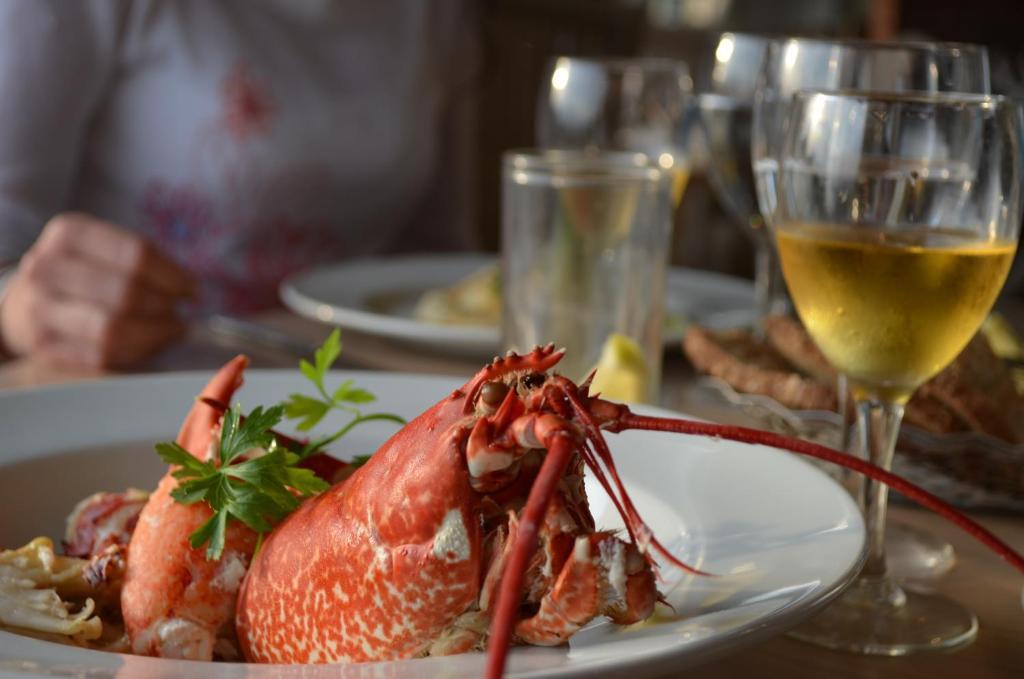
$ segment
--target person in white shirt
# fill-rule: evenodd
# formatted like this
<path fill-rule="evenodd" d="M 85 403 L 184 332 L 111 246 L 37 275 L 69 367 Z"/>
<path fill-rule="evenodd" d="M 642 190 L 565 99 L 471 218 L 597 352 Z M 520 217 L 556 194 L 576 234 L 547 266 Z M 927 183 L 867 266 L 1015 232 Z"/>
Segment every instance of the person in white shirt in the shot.
<path fill-rule="evenodd" d="M 471 4 L 451 0 L 0 0 L 0 266 L 9 268 L 0 303 L 0 346 L 8 354 L 32 354 L 67 362 L 105 366 L 127 366 L 153 354 L 181 334 L 180 307 L 245 313 L 276 306 L 278 285 L 285 275 L 320 262 L 381 252 L 464 249 L 476 245 L 472 197 L 467 189 L 472 170 L 473 93 L 479 62 Z"/>

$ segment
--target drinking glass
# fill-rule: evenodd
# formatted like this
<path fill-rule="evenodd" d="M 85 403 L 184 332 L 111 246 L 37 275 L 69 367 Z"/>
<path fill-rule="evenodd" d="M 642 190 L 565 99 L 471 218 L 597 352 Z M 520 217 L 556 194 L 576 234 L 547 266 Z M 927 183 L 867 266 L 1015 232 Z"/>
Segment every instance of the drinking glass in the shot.
<path fill-rule="evenodd" d="M 661 58 L 593 58 L 558 56 L 549 63 L 546 77 L 542 80 L 536 119 L 536 139 L 541 147 L 555 149 L 575 149 L 638 152 L 648 155 L 663 169 L 672 175 L 671 193 L 673 206 L 678 208 L 689 177 L 689 168 L 685 152 L 684 122 L 691 103 L 692 83 L 687 64 L 681 61 Z"/>
<path fill-rule="evenodd" d="M 883 91 L 960 92 L 986 94 L 990 92 L 988 51 L 982 46 L 955 43 L 876 42 L 857 40 L 822 40 L 806 38 L 786 38 L 772 41 L 767 45 L 754 97 L 751 157 L 760 212 L 770 228 L 774 218 L 778 157 L 784 136 L 789 104 L 794 93 L 802 89 Z M 913 577 L 934 577 L 950 570 L 955 560 L 952 546 L 927 532 L 904 524 L 896 524 L 889 539 L 900 555 L 900 572 Z M 841 448 L 848 452 L 859 452 L 850 437 L 853 425 L 845 376 L 837 379 L 838 411 L 843 419 Z M 861 480 L 857 477 L 847 484 L 853 487 L 860 486 Z"/>
<path fill-rule="evenodd" d="M 662 351 L 663 298 L 671 220 L 670 175 L 646 155 L 629 153 L 539 150 L 509 151 L 503 157 L 502 228 L 503 344 L 521 352 L 551 342 L 568 349 L 559 370 L 574 380 L 582 380 L 597 364 L 611 338 L 628 366 L 631 384 L 619 392 L 620 399 L 653 402 L 658 394 Z"/>
<path fill-rule="evenodd" d="M 827 358 L 848 379 L 857 410 L 857 435 L 871 462 L 889 470 L 905 402 L 917 388 L 952 361 L 978 329 L 1003 284 L 1015 252 L 1021 217 L 1021 141 L 1024 119 L 1016 102 L 985 95 L 808 91 L 794 95 L 782 150 L 774 225 L 784 276 L 799 316 Z M 859 578 L 829 609 L 796 631 L 796 637 L 830 647 L 871 654 L 900 655 L 916 651 L 956 647 L 974 638 L 978 621 L 968 610 L 942 597 L 898 586 L 888 577 L 883 543 L 887 490 L 870 478 L 864 485 L 868 547 L 866 564 Z"/>
<path fill-rule="evenodd" d="M 701 92 L 697 97 L 700 119 L 709 151 L 708 176 L 713 189 L 726 210 L 752 239 L 755 249 L 755 294 L 757 331 L 766 315 L 787 312 L 789 305 L 774 246 L 757 206 L 751 162 L 751 131 L 755 90 L 769 39 L 762 36 L 737 33 L 722 33 L 713 42 L 713 58 L 704 75 Z"/>

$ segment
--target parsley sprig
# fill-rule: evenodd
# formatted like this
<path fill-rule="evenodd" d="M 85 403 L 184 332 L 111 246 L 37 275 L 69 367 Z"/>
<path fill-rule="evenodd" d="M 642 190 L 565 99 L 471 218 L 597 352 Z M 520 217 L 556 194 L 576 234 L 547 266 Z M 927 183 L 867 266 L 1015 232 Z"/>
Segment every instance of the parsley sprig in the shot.
<path fill-rule="evenodd" d="M 314 362 L 300 361 L 300 371 L 316 386 L 318 397 L 292 393 L 286 402 L 268 408 L 256 407 L 244 419 L 237 405 L 227 410 L 222 420 L 220 443 L 214 460 L 202 462 L 176 443 L 158 443 L 155 450 L 166 463 L 180 467 L 171 474 L 180 483 L 171 493 L 172 498 L 183 505 L 206 502 L 213 512 L 212 516 L 188 537 L 193 548 L 207 544 L 206 557 L 216 561 L 223 554 L 227 522 L 232 519 L 240 521 L 259 534 L 259 545 L 265 533 L 275 524 L 297 508 L 303 499 L 326 490 L 330 486 L 310 470 L 296 465 L 348 433 L 358 424 L 381 419 L 405 425 L 405 419 L 390 413 L 365 414 L 356 406 L 374 402 L 375 396 L 347 380 L 329 394 L 323 380 L 341 352 L 340 331 L 335 329 L 314 355 Z M 278 443 L 273 430 L 284 418 L 301 420 L 296 428 L 306 432 L 318 424 L 332 409 L 351 414 L 351 419 L 335 433 L 308 443 L 299 450 L 290 450 Z M 364 464 L 370 456 L 357 456 L 350 462 L 354 467 Z M 250 456 L 244 455 L 253 449 L 260 452 Z"/>
<path fill-rule="evenodd" d="M 301 499 L 326 490 L 330 486 L 309 470 L 294 466 L 302 460 L 301 456 L 278 445 L 271 431 L 283 419 L 284 405 L 279 405 L 264 409 L 256 406 L 244 420 L 237 405 L 226 412 L 222 422 L 220 442 L 215 460 L 203 462 L 176 443 L 159 443 L 155 448 L 164 462 L 181 467 L 172 474 L 180 483 L 170 496 L 182 505 L 205 501 L 213 511 L 212 516 L 190 536 L 190 543 L 195 549 L 207 543 L 206 557 L 213 560 L 219 559 L 224 549 L 227 523 L 229 519 L 237 519 L 262 536 L 276 523 L 299 506 Z M 254 449 L 263 449 L 265 453 L 250 457 L 243 454 Z"/>
<path fill-rule="evenodd" d="M 357 426 L 366 422 L 377 420 L 389 421 L 405 425 L 405 420 L 397 415 L 389 413 L 364 414 L 357 406 L 371 403 L 376 400 L 374 395 L 364 389 L 354 386 L 352 380 L 345 380 L 330 394 L 324 384 L 327 373 L 341 353 L 340 331 L 335 329 L 320 348 L 315 351 L 313 364 L 305 360 L 300 361 L 300 371 L 316 388 L 317 396 L 292 393 L 284 404 L 287 419 L 300 420 L 296 427 L 299 431 L 310 431 L 332 410 L 338 410 L 349 414 L 351 418 L 345 425 L 331 435 L 311 441 L 300 454 L 304 457 L 324 448 L 340 438 Z M 351 463 L 359 467 L 369 456 L 356 456 Z"/>

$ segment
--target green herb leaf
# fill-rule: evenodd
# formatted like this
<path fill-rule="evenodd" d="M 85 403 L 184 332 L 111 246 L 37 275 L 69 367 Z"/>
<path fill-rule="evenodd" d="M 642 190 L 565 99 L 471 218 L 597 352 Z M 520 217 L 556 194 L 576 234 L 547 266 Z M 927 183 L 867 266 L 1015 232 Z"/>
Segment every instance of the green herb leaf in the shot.
<path fill-rule="evenodd" d="M 276 521 L 284 518 L 291 509 L 287 509 L 274 502 L 269 496 L 250 486 L 242 486 L 238 495 L 230 510 L 231 515 L 241 521 L 253 530 L 259 533 L 269 532 Z M 298 501 L 294 500 L 294 506 L 298 506 Z"/>
<path fill-rule="evenodd" d="M 318 387 L 318 391 L 326 398 L 327 394 L 323 384 L 323 379 L 327 372 L 340 355 L 341 350 L 340 329 L 336 328 L 330 334 L 321 347 L 316 350 L 314 354 L 315 372 L 313 376 L 307 375 L 314 383 Z"/>
<path fill-rule="evenodd" d="M 156 444 L 156 451 L 165 462 L 171 465 L 176 465 L 182 467 L 172 473 L 173 478 L 182 479 L 200 477 L 208 475 L 215 467 L 194 457 L 190 453 L 175 442 Z"/>
<path fill-rule="evenodd" d="M 300 371 L 304 376 L 315 384 L 319 385 L 322 384 L 322 373 L 318 372 L 317 368 L 304 359 L 301 359 L 299 365 Z"/>
<path fill-rule="evenodd" d="M 214 487 L 218 482 L 219 474 L 215 467 L 210 475 L 187 481 L 178 485 L 171 493 L 171 497 L 180 504 L 192 504 L 206 499 L 208 495 L 214 492 Z"/>
<path fill-rule="evenodd" d="M 308 495 L 318 494 L 330 488 L 330 484 L 316 476 L 312 470 L 294 467 L 286 467 L 287 485 L 302 493 Z"/>
<path fill-rule="evenodd" d="M 237 406 L 229 409 L 224 415 L 221 426 L 221 439 L 216 460 L 220 465 L 198 460 L 176 443 L 157 444 L 157 453 L 169 464 L 181 466 L 174 474 L 180 483 L 171 493 L 172 499 L 183 504 L 206 503 L 213 512 L 212 516 L 190 536 L 190 543 L 197 548 L 207 543 L 207 558 L 219 559 L 224 550 L 227 521 L 231 519 L 240 521 L 260 534 L 269 531 L 273 525 L 298 507 L 302 498 L 324 491 L 329 486 L 308 470 L 294 467 L 301 457 L 277 445 L 272 429 L 284 416 L 285 406 L 278 405 L 267 409 L 257 407 L 244 419 Z M 242 456 L 255 449 L 265 451 L 246 459 Z"/>
<path fill-rule="evenodd" d="M 332 396 L 332 400 L 336 403 L 341 402 L 357 403 L 358 404 L 368 403 L 377 400 L 375 396 L 366 390 L 352 386 L 352 380 L 345 380 L 335 391 Z"/>
<path fill-rule="evenodd" d="M 254 448 L 267 448 L 273 439 L 271 429 L 280 422 L 284 415 L 284 406 L 276 405 L 265 410 L 259 405 L 247 417 L 244 426 L 239 426 L 240 412 L 236 407 L 231 409 L 225 414 L 222 426 L 220 456 L 222 466 L 231 463 L 237 456 Z"/>
<path fill-rule="evenodd" d="M 352 379 L 344 381 L 329 395 L 324 383 L 326 375 L 340 354 L 341 349 L 340 330 L 335 329 L 320 348 L 315 351 L 313 364 L 303 359 L 299 365 L 301 373 L 314 384 L 319 396 L 311 396 L 300 394 L 291 394 L 285 404 L 284 416 L 291 420 L 299 420 L 296 426 L 301 431 L 310 431 L 332 410 L 338 410 L 351 415 L 350 421 L 334 433 L 306 444 L 298 454 L 303 459 L 321 450 L 346 434 L 354 427 L 367 421 L 384 420 L 405 424 L 405 420 L 398 415 L 387 413 L 364 415 L 356 406 L 373 402 L 377 399 L 372 393 L 353 384 Z"/>
<path fill-rule="evenodd" d="M 228 516 L 226 513 L 214 513 L 205 523 L 190 536 L 190 543 L 193 548 L 198 548 L 207 543 L 206 557 L 211 560 L 218 560 L 223 552 L 225 544 L 226 524 Z"/>
<path fill-rule="evenodd" d="M 285 404 L 285 416 L 289 419 L 302 419 L 295 427 L 301 431 L 308 431 L 318 424 L 330 409 L 330 404 L 315 398 L 299 394 L 291 394 Z"/>

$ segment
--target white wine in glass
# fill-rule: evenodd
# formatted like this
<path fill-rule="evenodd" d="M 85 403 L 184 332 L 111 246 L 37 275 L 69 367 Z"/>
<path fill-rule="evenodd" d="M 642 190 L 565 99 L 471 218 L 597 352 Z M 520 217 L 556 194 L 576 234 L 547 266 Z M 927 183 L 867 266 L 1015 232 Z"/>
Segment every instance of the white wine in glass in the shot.
<path fill-rule="evenodd" d="M 794 295 L 800 298 L 800 314 L 813 337 L 837 370 L 851 378 L 854 390 L 870 391 L 892 401 L 905 403 L 916 388 L 948 365 L 969 341 L 990 310 L 1007 275 L 1017 244 L 1009 239 L 981 239 L 975 232 L 936 228 L 889 233 L 884 227 L 858 229 L 822 224 L 788 224 L 778 234 L 779 249 L 786 262 L 787 279 Z"/>
<path fill-rule="evenodd" d="M 871 462 L 889 469 L 905 403 L 919 386 L 950 363 L 974 335 L 994 303 L 1012 262 L 1020 229 L 1022 180 L 1020 139 L 1024 126 L 1019 106 L 1010 100 L 982 95 L 802 91 L 794 96 L 781 153 L 775 226 L 783 272 L 798 313 L 825 356 L 848 379 L 856 405 L 858 437 Z M 863 490 L 868 536 L 867 561 L 859 579 L 828 609 L 792 634 L 803 640 L 855 652 L 889 655 L 959 647 L 975 637 L 978 621 L 966 608 L 939 596 L 899 586 L 888 575 L 884 546 L 887 489 L 868 479 Z"/>

